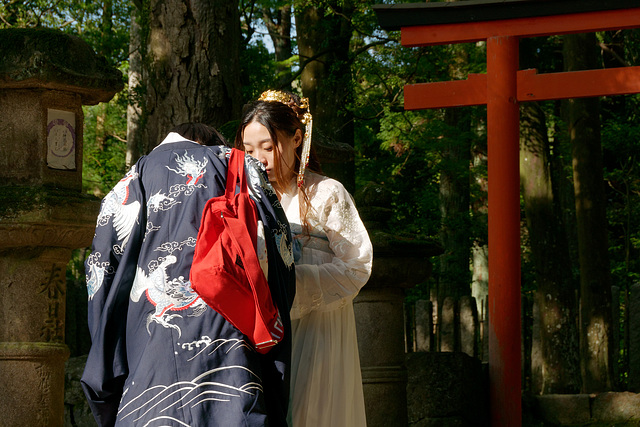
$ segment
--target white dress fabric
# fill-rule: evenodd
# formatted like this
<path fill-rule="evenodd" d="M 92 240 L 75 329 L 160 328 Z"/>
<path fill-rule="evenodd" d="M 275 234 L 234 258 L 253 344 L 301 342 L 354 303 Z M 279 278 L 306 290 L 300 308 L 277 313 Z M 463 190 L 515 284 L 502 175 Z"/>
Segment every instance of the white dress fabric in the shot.
<path fill-rule="evenodd" d="M 358 427 L 366 425 L 364 402 L 353 306 L 353 299 L 368 280 L 371 273 L 373 250 L 368 234 L 359 216 L 351 196 L 338 181 L 307 171 L 305 180 L 312 210 L 307 216 L 310 227 L 310 237 L 302 233 L 298 193 L 294 182 L 280 200 L 291 226 L 295 241 L 299 243 L 296 255 L 296 294 L 291 311 L 293 339 L 291 383 L 291 400 L 289 422 L 292 427 Z"/>

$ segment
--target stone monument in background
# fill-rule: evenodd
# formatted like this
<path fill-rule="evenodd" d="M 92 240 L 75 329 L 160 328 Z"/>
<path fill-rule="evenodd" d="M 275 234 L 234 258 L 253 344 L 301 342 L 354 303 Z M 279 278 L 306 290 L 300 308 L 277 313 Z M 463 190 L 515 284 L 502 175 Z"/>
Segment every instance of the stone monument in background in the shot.
<path fill-rule="evenodd" d="M 370 235 L 374 250 L 374 258 L 371 278 L 354 301 L 354 308 L 361 366 L 367 423 L 368 427 L 403 427 L 409 425 L 407 409 L 407 369 L 405 361 L 404 309 L 403 305 L 407 290 L 419 283 L 427 281 L 431 273 L 430 258 L 440 254 L 442 250 L 438 244 L 413 238 L 404 238 L 388 232 L 387 224 L 391 215 L 391 194 L 381 186 L 371 183 L 356 191 L 355 197 L 360 214 Z"/>
<path fill-rule="evenodd" d="M 82 194 L 83 106 L 109 101 L 123 86 L 121 73 L 95 54 L 91 47 L 80 39 L 55 30 L 41 29 L 0 29 L 0 397 L 1 426 L 63 426 L 64 364 L 70 352 L 64 342 L 65 297 L 66 293 L 65 274 L 72 249 L 89 246 L 93 236 L 99 201 Z"/>

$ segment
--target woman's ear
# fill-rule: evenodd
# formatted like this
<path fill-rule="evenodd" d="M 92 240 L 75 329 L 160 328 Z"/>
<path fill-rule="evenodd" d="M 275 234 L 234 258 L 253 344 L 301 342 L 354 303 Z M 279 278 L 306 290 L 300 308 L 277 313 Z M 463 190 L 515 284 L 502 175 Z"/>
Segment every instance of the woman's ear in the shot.
<path fill-rule="evenodd" d="M 293 139 L 295 149 L 296 148 L 300 146 L 302 144 L 303 140 L 303 135 L 301 130 L 299 129 L 297 129 L 295 133 Z"/>

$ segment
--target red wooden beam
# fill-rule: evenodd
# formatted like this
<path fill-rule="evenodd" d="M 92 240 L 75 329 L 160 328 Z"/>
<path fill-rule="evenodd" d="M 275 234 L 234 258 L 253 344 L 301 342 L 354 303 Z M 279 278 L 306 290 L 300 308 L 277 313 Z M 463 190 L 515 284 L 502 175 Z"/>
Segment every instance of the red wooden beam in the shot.
<path fill-rule="evenodd" d="M 487 127 L 488 215 L 489 286 L 488 301 L 489 323 L 489 379 L 491 427 L 519 427 L 521 423 L 521 335 L 520 315 L 521 311 L 520 260 L 520 185 L 519 162 L 519 105 L 517 99 L 518 38 L 514 37 L 495 37 L 487 40 Z"/>
<path fill-rule="evenodd" d="M 635 28 L 640 27 L 640 8 L 626 9 L 537 17 L 449 24 L 402 27 L 401 32 L 401 43 L 405 46 L 421 46 L 473 42 L 485 40 L 491 37 L 502 36 L 535 37 L 541 36 Z"/>
<path fill-rule="evenodd" d="M 602 96 L 631 94 L 640 92 L 640 66 L 633 67 L 591 70 L 558 73 L 538 74 L 536 69 L 522 70 L 517 73 L 518 101 L 533 101 Z"/>
<path fill-rule="evenodd" d="M 517 71 L 517 100 L 521 102 L 631 94 L 640 93 L 640 66 L 631 67 L 556 73 L 539 74 L 535 69 Z M 405 85 L 405 110 L 414 110 L 466 106 L 482 105 L 487 103 L 487 78 L 485 74 L 469 74 L 467 80 L 461 80 Z"/>
<path fill-rule="evenodd" d="M 404 106 L 405 110 L 414 110 L 447 107 L 479 105 L 486 104 L 487 94 L 487 83 L 485 74 L 469 74 L 467 80 L 461 80 L 426 83 L 407 85 L 403 88 L 405 97 Z"/>

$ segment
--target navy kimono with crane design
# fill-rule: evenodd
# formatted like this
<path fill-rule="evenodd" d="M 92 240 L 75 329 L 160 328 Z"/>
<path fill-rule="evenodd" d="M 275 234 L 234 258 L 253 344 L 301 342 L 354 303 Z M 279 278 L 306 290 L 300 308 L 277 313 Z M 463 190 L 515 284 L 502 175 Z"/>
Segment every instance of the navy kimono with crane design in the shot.
<path fill-rule="evenodd" d="M 255 200 L 264 229 L 263 252 L 268 260 L 268 282 L 285 327 L 285 338 L 266 355 L 257 353 L 243 334 L 202 301 L 189 285 L 189 273 L 203 208 L 208 199 L 224 194 L 229 149 L 221 146 L 206 147 L 170 133 L 166 140 L 148 155 L 141 158 L 102 201 L 91 253 L 85 262 L 89 297 L 89 323 L 92 345 L 81 382 L 99 426 L 286 426 L 291 342 L 289 312 L 295 289 L 295 278 L 289 226 L 275 194 L 256 159 L 246 158 L 249 191 Z"/>

